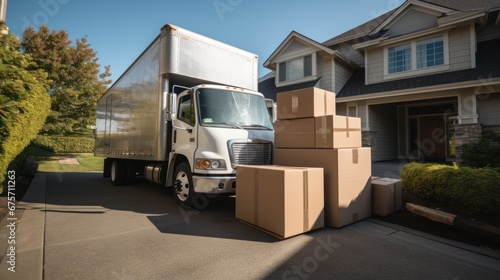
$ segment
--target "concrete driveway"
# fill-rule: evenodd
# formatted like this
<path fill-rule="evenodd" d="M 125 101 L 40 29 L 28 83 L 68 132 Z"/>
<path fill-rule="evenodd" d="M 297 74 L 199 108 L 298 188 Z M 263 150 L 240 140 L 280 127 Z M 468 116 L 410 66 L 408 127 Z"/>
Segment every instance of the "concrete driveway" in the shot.
<path fill-rule="evenodd" d="M 234 219 L 234 197 L 218 197 L 209 202 L 203 211 L 185 211 L 177 206 L 169 190 L 147 182 L 123 187 L 115 187 L 99 173 L 48 173 L 37 175 L 24 201 L 18 205 L 18 211 L 23 213 L 17 225 L 16 273 L 8 271 L 8 256 L 4 255 L 0 268 L 0 279 L 334 279 L 500 279 L 500 252 L 455 242 L 379 221 L 370 219 L 336 230 L 328 227 L 282 241 L 278 241 L 266 234 Z"/>

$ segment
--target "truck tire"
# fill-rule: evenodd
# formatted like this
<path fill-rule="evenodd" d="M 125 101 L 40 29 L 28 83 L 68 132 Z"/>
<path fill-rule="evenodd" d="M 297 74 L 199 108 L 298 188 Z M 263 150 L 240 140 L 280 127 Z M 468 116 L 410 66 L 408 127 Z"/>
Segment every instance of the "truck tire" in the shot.
<path fill-rule="evenodd" d="M 127 167 L 126 163 L 122 160 L 114 159 L 111 164 L 111 178 L 112 184 L 116 186 L 120 186 L 126 184 L 127 178 Z"/>
<path fill-rule="evenodd" d="M 176 202 L 182 207 L 188 209 L 193 207 L 193 204 L 196 194 L 194 191 L 192 176 L 189 164 L 186 162 L 181 162 L 175 169 L 173 179 L 173 191 Z"/>

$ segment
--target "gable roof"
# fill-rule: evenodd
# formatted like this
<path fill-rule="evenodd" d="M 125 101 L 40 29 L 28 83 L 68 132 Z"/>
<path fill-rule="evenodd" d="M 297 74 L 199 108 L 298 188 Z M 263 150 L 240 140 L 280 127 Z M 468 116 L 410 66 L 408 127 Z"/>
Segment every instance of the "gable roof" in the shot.
<path fill-rule="evenodd" d="M 323 45 L 330 47 L 349 41 L 354 40 L 361 42 L 372 39 L 377 38 L 376 30 L 381 30 L 388 24 L 411 4 L 428 7 L 438 11 L 447 12 L 451 14 L 459 12 L 489 10 L 496 7 L 500 7 L 500 0 L 469 0 L 465 1 L 447 0 L 408 0 L 399 7 L 385 13 L 377 17 L 354 28 L 323 42 Z"/>
<path fill-rule="evenodd" d="M 337 57 L 357 69 L 357 65 L 348 59 L 338 52 L 318 42 L 295 31 L 292 31 L 271 55 L 264 63 L 263 66 L 270 69 L 275 69 L 271 66 L 274 62 L 274 60 L 288 45 L 288 44 L 295 40 L 297 40 L 307 45 L 311 46 L 319 51 L 322 51 L 333 56 Z"/>

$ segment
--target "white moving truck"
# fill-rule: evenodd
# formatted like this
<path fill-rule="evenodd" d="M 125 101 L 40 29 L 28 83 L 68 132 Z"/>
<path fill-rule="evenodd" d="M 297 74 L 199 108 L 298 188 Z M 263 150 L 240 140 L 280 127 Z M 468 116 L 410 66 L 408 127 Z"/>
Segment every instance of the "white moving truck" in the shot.
<path fill-rule="evenodd" d="M 160 34 L 97 102 L 95 155 L 104 157 L 104 178 L 110 177 L 115 186 L 133 183 L 137 175 L 143 174 L 147 180 L 166 186 L 173 186 L 175 200 L 182 206 L 199 207 L 198 194 L 235 194 L 235 167 L 239 164 L 271 164 L 274 135 L 273 127 L 263 95 L 257 92 L 257 83 L 258 56 L 253 54 L 175 26 L 168 24 L 163 27 Z"/>

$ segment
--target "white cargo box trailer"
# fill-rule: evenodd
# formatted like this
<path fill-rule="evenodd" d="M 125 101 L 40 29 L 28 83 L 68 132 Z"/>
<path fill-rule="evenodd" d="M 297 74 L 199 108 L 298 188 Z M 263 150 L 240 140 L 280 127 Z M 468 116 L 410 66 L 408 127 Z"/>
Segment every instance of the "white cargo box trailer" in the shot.
<path fill-rule="evenodd" d="M 258 56 L 248 52 L 173 25 L 169 24 L 163 27 L 160 34 L 97 102 L 95 155 L 105 157 L 104 177 L 110 177 L 114 185 L 132 183 L 137 173 L 143 173 L 146 179 L 167 186 L 173 186 L 177 202 L 183 205 L 196 207 L 197 194 L 208 193 L 235 193 L 235 165 L 240 164 L 271 164 L 274 132 L 263 95 L 257 92 L 258 78 Z"/>

